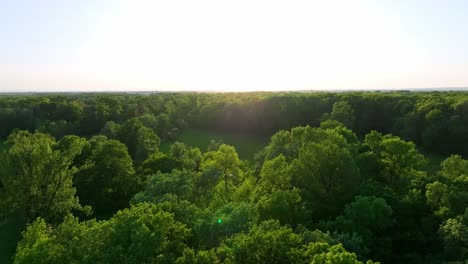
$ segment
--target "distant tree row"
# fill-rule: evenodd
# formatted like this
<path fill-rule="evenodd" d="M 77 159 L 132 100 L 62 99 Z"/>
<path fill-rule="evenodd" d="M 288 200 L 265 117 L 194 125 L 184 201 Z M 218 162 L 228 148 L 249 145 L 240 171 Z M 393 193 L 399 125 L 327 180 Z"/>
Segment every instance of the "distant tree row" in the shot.
<path fill-rule="evenodd" d="M 468 155 L 468 126 L 468 92 L 403 93 L 399 92 L 383 93 L 373 92 L 325 93 L 294 93 L 242 93 L 214 94 L 192 93 L 167 93 L 144 95 L 116 94 L 100 94 L 6 96 L 0 97 L 0 138 L 5 138 L 15 129 L 38 131 L 50 134 L 59 139 L 65 135 L 71 134 L 86 137 L 102 133 L 108 136 L 117 137 L 116 127 L 125 126 L 135 126 L 138 120 L 144 127 L 152 130 L 163 140 L 173 140 L 187 127 L 270 136 L 280 130 L 306 125 L 318 127 L 321 121 L 331 118 L 341 122 L 356 133 L 361 138 L 374 129 L 384 134 L 391 133 L 414 143 L 426 152 Z"/>

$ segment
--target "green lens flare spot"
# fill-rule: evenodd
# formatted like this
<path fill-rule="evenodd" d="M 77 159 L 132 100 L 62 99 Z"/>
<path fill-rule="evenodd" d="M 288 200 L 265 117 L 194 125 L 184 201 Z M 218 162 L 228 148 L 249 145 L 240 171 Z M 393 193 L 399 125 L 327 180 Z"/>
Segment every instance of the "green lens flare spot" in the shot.
<path fill-rule="evenodd" d="M 218 218 L 217 221 L 218 224 L 221 224 L 222 223 L 222 219 L 220 218 Z"/>

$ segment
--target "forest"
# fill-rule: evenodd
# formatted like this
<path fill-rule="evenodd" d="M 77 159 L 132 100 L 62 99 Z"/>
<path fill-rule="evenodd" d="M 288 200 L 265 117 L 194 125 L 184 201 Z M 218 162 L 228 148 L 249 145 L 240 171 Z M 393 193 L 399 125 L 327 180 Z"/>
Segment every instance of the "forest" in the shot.
<path fill-rule="evenodd" d="M 0 95 L 0 263 L 266 263 L 352 264 L 357 263 L 466 263 L 468 255 L 468 92 L 376 92 L 319 92 L 179 93 L 128 94 L 124 93 L 92 93 Z"/>

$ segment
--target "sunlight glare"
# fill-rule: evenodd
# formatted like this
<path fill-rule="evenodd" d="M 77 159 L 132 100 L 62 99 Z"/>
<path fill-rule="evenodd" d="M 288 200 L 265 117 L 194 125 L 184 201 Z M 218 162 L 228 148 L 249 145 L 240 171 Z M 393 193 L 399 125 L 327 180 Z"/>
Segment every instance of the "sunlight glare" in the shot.
<path fill-rule="evenodd" d="M 78 58 L 79 72 L 97 80 L 123 80 L 136 89 L 150 89 L 170 87 L 180 90 L 227 90 L 232 91 L 331 88 L 372 84 L 373 75 L 401 68 L 399 60 L 413 51 L 404 48 L 396 34 L 384 24 L 370 4 L 364 1 L 212 1 L 129 1 L 119 7 L 117 11 L 102 20 L 95 28 L 94 36 L 82 48 Z M 362 72 L 368 73 L 363 77 Z"/>

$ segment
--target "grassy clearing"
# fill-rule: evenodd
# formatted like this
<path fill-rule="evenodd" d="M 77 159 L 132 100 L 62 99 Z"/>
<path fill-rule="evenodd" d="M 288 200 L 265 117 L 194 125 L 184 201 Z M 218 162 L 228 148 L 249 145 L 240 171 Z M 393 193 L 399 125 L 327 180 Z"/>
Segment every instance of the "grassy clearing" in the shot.
<path fill-rule="evenodd" d="M 223 143 L 234 146 L 238 153 L 241 159 L 253 160 L 254 154 L 263 149 L 269 142 L 269 138 L 249 135 L 243 134 L 237 134 L 223 133 L 211 131 L 201 130 L 187 130 L 181 134 L 177 140 L 191 146 L 201 148 L 199 149 L 205 152 L 211 140 L 222 140 Z M 173 142 L 162 142 L 160 148 L 162 152 L 167 153 L 170 147 Z"/>

